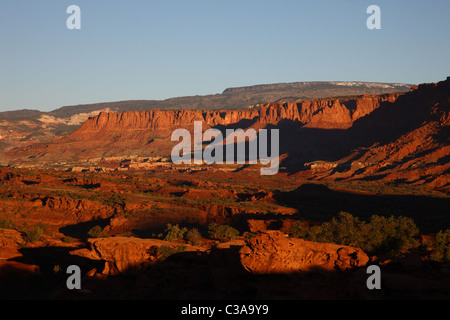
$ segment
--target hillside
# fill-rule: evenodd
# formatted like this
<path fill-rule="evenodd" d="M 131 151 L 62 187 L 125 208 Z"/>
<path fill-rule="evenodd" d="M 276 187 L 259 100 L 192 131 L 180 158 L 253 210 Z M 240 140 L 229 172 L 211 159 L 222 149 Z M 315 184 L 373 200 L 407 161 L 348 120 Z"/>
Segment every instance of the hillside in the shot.
<path fill-rule="evenodd" d="M 449 263 L 450 139 L 450 77 L 444 81 L 414 86 L 409 92 L 267 103 L 254 108 L 234 110 L 151 110 L 116 112 L 107 109 L 91 116 L 71 132 L 41 143 L 31 143 L 9 151 L 2 156 L 9 166 L 0 168 L 0 296 L 60 299 L 184 299 L 189 296 L 204 299 L 390 299 L 447 299 L 450 295 Z M 172 131 L 179 128 L 193 129 L 193 121 L 201 121 L 204 129 L 279 129 L 281 164 L 279 173 L 269 176 L 260 175 L 259 164 L 175 165 L 167 157 L 175 143 L 170 140 Z M 66 290 L 67 274 L 62 270 L 71 265 L 82 266 L 84 292 Z M 367 290 L 367 266 L 380 265 L 383 290 Z M 47 126 L 54 119 L 47 115 Z"/>
<path fill-rule="evenodd" d="M 310 163 L 301 175 L 313 176 L 317 179 L 365 181 L 378 181 L 383 183 L 404 184 L 419 186 L 426 186 L 448 192 L 450 191 L 450 99 L 450 77 L 445 81 L 415 86 L 411 92 L 401 96 L 394 102 L 385 103 L 375 110 L 371 114 L 356 121 L 350 130 L 338 135 L 336 141 L 336 149 L 345 150 L 340 159 L 325 158 L 321 159 L 326 161 Z"/>
<path fill-rule="evenodd" d="M 40 142 L 44 143 L 72 132 L 89 118 L 103 112 L 121 112 L 159 109 L 164 110 L 173 110 L 177 109 L 194 110 L 247 109 L 251 107 L 270 102 L 293 101 L 338 96 L 355 96 L 365 94 L 378 94 L 394 92 L 404 92 L 409 90 L 411 86 L 406 84 L 377 83 L 367 82 L 297 82 L 291 83 L 269 84 L 225 89 L 223 93 L 203 96 L 192 96 L 172 98 L 164 100 L 138 100 L 97 103 L 62 107 L 49 112 L 45 112 L 34 110 L 23 110 L 0 112 L 0 154 L 12 149 Z M 0 156 L 0 164 L 4 162 Z"/>
<path fill-rule="evenodd" d="M 276 102 L 245 110 L 164 110 L 128 111 L 121 113 L 104 112 L 90 118 L 73 133 L 47 144 L 36 144 L 14 150 L 9 153 L 10 164 L 16 166 L 41 166 L 67 168 L 81 164 L 102 166 L 110 160 L 116 161 L 116 168 L 121 161 L 132 159 L 146 162 L 142 167 L 152 168 L 150 159 L 168 158 L 175 143 L 171 141 L 171 132 L 177 128 L 192 130 L 194 121 L 203 121 L 203 130 L 212 127 L 222 130 L 229 128 L 280 128 L 280 150 L 282 169 L 308 179 L 337 181 L 348 180 L 373 180 L 384 179 L 388 182 L 420 185 L 438 189 L 447 192 L 449 163 L 448 125 L 449 109 L 448 96 L 450 79 L 438 83 L 415 86 L 410 92 L 399 94 L 365 95 L 353 98 L 335 98 L 315 99 L 293 102 Z M 242 92 L 248 89 L 235 89 Z"/>
<path fill-rule="evenodd" d="M 116 112 L 133 111 L 153 109 L 186 109 L 209 110 L 234 109 L 245 109 L 252 106 L 274 102 L 294 101 L 317 98 L 322 98 L 344 96 L 354 96 L 366 94 L 371 95 L 388 93 L 407 92 L 412 86 L 408 84 L 382 83 L 369 82 L 322 82 L 299 82 L 257 85 L 244 87 L 228 88 L 219 94 L 189 96 L 183 97 L 177 97 L 164 100 L 137 100 L 92 104 L 60 107 L 48 114 L 60 118 L 69 117 L 77 113 L 86 113 L 105 108 L 107 107 Z"/>
<path fill-rule="evenodd" d="M 115 157 L 124 159 L 136 157 L 169 157 L 175 143 L 171 141 L 171 133 L 178 128 L 185 128 L 192 131 L 194 121 L 202 121 L 205 129 L 214 127 L 223 131 L 227 129 L 236 127 L 244 129 L 251 126 L 256 129 L 274 125 L 283 128 L 281 135 L 281 149 L 292 138 L 292 134 L 289 123 L 295 127 L 323 129 L 345 129 L 351 127 L 354 121 L 370 113 L 384 102 L 396 100 L 399 94 L 388 94 L 379 96 L 362 96 L 354 98 L 338 99 L 332 98 L 307 100 L 299 102 L 269 103 L 253 109 L 212 111 L 204 110 L 163 110 L 129 111 L 121 113 L 102 112 L 98 115 L 91 117 L 79 128 L 73 133 L 46 144 L 35 144 L 14 150 L 9 153 L 14 164 L 44 165 L 55 164 L 55 158 L 61 163 L 72 163 L 78 161 L 86 161 L 95 162 L 105 158 Z M 316 147 L 321 150 L 321 146 Z"/>

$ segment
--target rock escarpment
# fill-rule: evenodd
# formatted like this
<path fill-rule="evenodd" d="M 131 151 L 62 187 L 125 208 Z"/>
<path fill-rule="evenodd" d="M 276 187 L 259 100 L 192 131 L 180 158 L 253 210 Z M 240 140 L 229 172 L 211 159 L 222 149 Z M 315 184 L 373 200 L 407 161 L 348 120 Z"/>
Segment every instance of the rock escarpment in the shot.
<path fill-rule="evenodd" d="M 68 139 L 80 138 L 101 132 L 112 131 L 117 131 L 164 130 L 182 127 L 191 127 L 195 121 L 202 121 L 204 125 L 209 127 L 233 125 L 245 120 L 258 122 L 262 124 L 277 124 L 283 120 L 291 121 L 317 128 L 349 128 L 354 121 L 378 108 L 381 103 L 387 101 L 392 102 L 396 100 L 400 94 L 387 94 L 379 96 L 364 95 L 356 98 L 346 99 L 315 99 L 298 102 L 270 103 L 262 106 L 258 109 L 211 111 L 189 110 L 166 110 L 130 111 L 119 113 L 101 113 L 97 116 L 89 118 L 78 130 L 68 137 Z"/>
<path fill-rule="evenodd" d="M 317 99 L 294 102 L 277 103 L 269 103 L 253 109 L 212 111 L 190 110 L 162 110 L 128 111 L 121 113 L 112 113 L 102 112 L 96 116 L 91 117 L 79 128 L 71 134 L 47 144 L 36 144 L 14 150 L 9 153 L 10 164 L 15 166 L 19 163 L 46 164 L 53 164 L 55 159 L 61 162 L 77 160 L 86 161 L 94 159 L 117 157 L 127 158 L 132 156 L 147 157 L 169 157 L 175 143 L 171 141 L 171 133 L 178 128 L 193 130 L 195 121 L 201 121 L 203 125 L 203 130 L 213 127 L 221 130 L 228 129 L 246 129 L 251 127 L 257 130 L 270 127 L 287 128 L 332 129 L 346 129 L 352 126 L 354 122 L 375 110 L 383 103 L 395 101 L 401 94 L 387 94 L 378 96 L 366 95 L 353 98 L 334 99 Z M 283 130 L 281 139 L 293 140 Z"/>
<path fill-rule="evenodd" d="M 178 128 L 193 130 L 195 121 L 201 121 L 203 130 L 213 127 L 223 131 L 227 129 L 248 129 L 275 128 L 280 130 L 280 169 L 298 173 L 304 178 L 313 179 L 378 180 L 430 186 L 448 192 L 449 149 L 448 130 L 450 121 L 449 102 L 450 78 L 442 82 L 417 85 L 408 93 L 376 95 L 366 95 L 350 98 L 331 98 L 289 102 L 272 102 L 253 109 L 212 111 L 188 110 L 163 110 L 129 111 L 121 113 L 102 113 L 89 119 L 77 130 L 71 134 L 47 144 L 37 144 L 13 150 L 8 154 L 10 166 L 54 166 L 78 167 L 82 165 L 100 165 L 113 159 L 118 162 L 110 165 L 117 169 L 123 159 L 138 159 L 133 168 L 151 169 L 157 159 L 169 159 L 173 148 L 178 142 L 171 141 L 171 133 Z"/>

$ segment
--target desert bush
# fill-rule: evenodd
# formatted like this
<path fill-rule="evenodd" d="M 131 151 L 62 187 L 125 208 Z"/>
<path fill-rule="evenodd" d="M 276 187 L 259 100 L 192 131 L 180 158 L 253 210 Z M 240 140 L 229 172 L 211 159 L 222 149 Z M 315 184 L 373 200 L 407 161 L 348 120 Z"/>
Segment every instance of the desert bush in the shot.
<path fill-rule="evenodd" d="M 163 245 L 163 246 L 158 247 L 157 252 L 157 259 L 161 261 L 165 260 L 168 257 L 173 254 L 177 253 L 182 252 L 185 250 L 185 246 L 179 245 L 175 247 L 167 246 Z"/>
<path fill-rule="evenodd" d="M 104 203 L 109 206 L 113 207 L 118 206 L 122 207 L 125 206 L 126 200 L 123 195 L 117 194 L 116 193 L 104 200 Z"/>
<path fill-rule="evenodd" d="M 302 221 L 296 221 L 291 227 L 289 231 L 289 235 L 292 237 L 299 238 L 308 238 L 308 236 L 310 233 L 310 228 Z"/>
<path fill-rule="evenodd" d="M 418 246 L 418 242 L 416 238 L 419 234 L 419 230 L 412 219 L 404 217 L 394 217 L 392 216 L 388 218 L 380 216 L 374 215 L 365 226 L 365 241 L 364 248 L 367 252 L 376 253 L 395 253 L 413 248 Z"/>
<path fill-rule="evenodd" d="M 194 228 L 192 228 L 186 232 L 185 238 L 187 242 L 193 245 L 196 245 L 200 243 L 201 235 L 201 234 L 198 229 Z"/>
<path fill-rule="evenodd" d="M 14 222 L 13 224 L 12 220 L 8 219 L 0 219 L 0 229 L 12 229 L 16 228 L 14 226 Z"/>
<path fill-rule="evenodd" d="M 179 225 L 177 225 L 167 224 L 167 227 L 166 227 L 164 240 L 167 241 L 173 241 L 178 239 L 182 239 L 184 238 L 184 234 L 187 232 L 187 228 L 180 228 Z"/>
<path fill-rule="evenodd" d="M 250 239 L 255 237 L 259 234 L 251 232 L 247 232 L 245 233 L 244 233 L 243 237 L 246 239 Z"/>
<path fill-rule="evenodd" d="M 35 226 L 40 227 L 43 231 L 43 233 L 47 233 L 48 229 L 48 227 L 45 223 L 41 222 L 37 223 L 36 222 Z"/>
<path fill-rule="evenodd" d="M 61 239 L 63 241 L 61 242 L 68 243 L 72 243 L 76 240 L 75 239 L 69 236 L 66 236 Z"/>
<path fill-rule="evenodd" d="M 40 240 L 44 232 L 44 230 L 39 226 L 35 225 L 35 226 L 28 228 L 24 230 L 25 234 L 25 240 L 29 242 L 34 242 Z"/>
<path fill-rule="evenodd" d="M 124 237 L 136 237 L 136 235 L 131 231 L 125 231 L 121 233 L 117 236 Z"/>
<path fill-rule="evenodd" d="M 396 254 L 403 250 L 407 250 L 417 246 L 418 243 L 415 237 L 419 234 L 419 230 L 412 219 L 404 217 L 385 217 L 373 215 L 368 222 L 363 221 L 346 212 L 341 212 L 338 217 L 334 217 L 330 221 L 322 223 L 322 225 L 309 228 L 305 226 L 300 222 L 295 222 L 291 229 L 290 236 L 302 238 L 310 241 L 325 242 L 358 247 L 370 254 L 378 254 L 383 253 Z"/>
<path fill-rule="evenodd" d="M 329 221 L 322 224 L 320 228 L 312 228 L 310 232 L 309 236 L 313 241 L 324 242 L 329 242 L 351 246 L 361 246 L 361 243 L 365 242 L 363 223 L 357 218 L 346 212 L 340 212 L 338 218 L 333 218 Z"/>
<path fill-rule="evenodd" d="M 109 236 L 103 231 L 103 230 L 101 226 L 97 225 L 93 227 L 88 231 L 88 235 L 92 238 L 104 238 Z"/>
<path fill-rule="evenodd" d="M 220 225 L 213 223 L 208 226 L 208 236 L 211 238 L 219 239 L 221 240 L 230 241 L 234 239 L 239 236 L 239 231 L 236 229 L 228 225 Z"/>
<path fill-rule="evenodd" d="M 435 261 L 447 263 L 450 263 L 450 229 L 448 229 L 444 231 L 442 230 L 438 232 L 433 243 L 431 259 Z"/>

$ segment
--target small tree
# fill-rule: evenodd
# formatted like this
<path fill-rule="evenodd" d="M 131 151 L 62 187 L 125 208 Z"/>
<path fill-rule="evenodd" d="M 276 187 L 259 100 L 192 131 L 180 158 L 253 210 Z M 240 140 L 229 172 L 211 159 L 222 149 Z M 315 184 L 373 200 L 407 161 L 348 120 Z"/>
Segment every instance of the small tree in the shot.
<path fill-rule="evenodd" d="M 214 223 L 212 223 L 208 228 L 208 233 L 209 237 L 227 241 L 230 241 L 234 239 L 239 236 L 239 231 L 236 229 L 228 225 L 218 225 Z"/>
<path fill-rule="evenodd" d="M 164 245 L 157 248 L 157 258 L 159 261 L 163 261 L 164 260 L 171 255 L 182 252 L 185 250 L 185 246 L 181 245 L 174 247 Z"/>
<path fill-rule="evenodd" d="M 450 229 L 448 229 L 444 231 L 443 230 L 439 231 L 435 238 L 433 246 L 433 252 L 431 256 L 432 260 L 446 263 L 450 263 Z"/>
<path fill-rule="evenodd" d="M 165 241 L 173 241 L 178 239 L 182 239 L 184 238 L 184 234 L 187 232 L 187 228 L 180 228 L 178 224 L 177 225 L 167 224 L 166 231 L 165 229 L 166 234 L 164 238 Z"/>
<path fill-rule="evenodd" d="M 414 223 L 412 219 L 404 217 L 385 217 L 374 215 L 371 217 L 370 221 L 366 222 L 345 212 L 341 212 L 338 217 L 333 218 L 329 221 L 324 223 L 320 226 L 306 227 L 300 221 L 293 224 L 290 231 L 290 236 L 302 238 L 309 241 L 326 242 L 358 247 L 370 254 L 386 253 L 395 254 L 401 251 L 410 249 L 418 245 L 416 238 L 419 232 L 418 228 Z"/>
<path fill-rule="evenodd" d="M 108 237 L 108 236 L 99 225 L 97 225 L 93 227 L 88 231 L 88 235 L 92 238 L 103 238 Z"/>
<path fill-rule="evenodd" d="M 186 241 L 191 244 L 194 245 L 196 245 L 200 243 L 201 235 L 198 229 L 194 228 L 189 230 L 188 230 L 185 236 Z"/>
<path fill-rule="evenodd" d="M 415 237 L 419 234 L 419 230 L 411 218 L 403 217 L 394 217 L 392 216 L 388 218 L 375 215 L 371 217 L 371 218 L 369 223 L 365 226 L 365 238 L 364 249 L 369 252 L 374 253 L 382 252 L 395 253 L 403 250 L 407 250 L 416 247 L 418 243 Z"/>
<path fill-rule="evenodd" d="M 338 218 L 332 218 L 332 220 L 328 222 L 323 223 L 318 233 L 312 236 L 315 237 L 315 241 L 322 242 L 331 242 L 343 245 L 359 246 L 362 239 L 362 229 L 363 223 L 357 218 L 346 212 L 340 212 Z"/>
<path fill-rule="evenodd" d="M 308 226 L 307 227 L 303 221 L 296 221 L 291 227 L 289 231 L 289 235 L 292 237 L 297 238 L 308 238 L 308 237 L 310 233 L 310 229 Z"/>
<path fill-rule="evenodd" d="M 25 230 L 25 239 L 30 242 L 34 242 L 40 240 L 44 232 L 44 231 L 41 227 L 36 225 L 36 226 L 33 227 Z"/>
<path fill-rule="evenodd" d="M 12 220 L 8 219 L 0 219 L 0 228 L 5 229 L 12 229 L 16 228 L 14 226 L 14 222 L 13 224 Z"/>

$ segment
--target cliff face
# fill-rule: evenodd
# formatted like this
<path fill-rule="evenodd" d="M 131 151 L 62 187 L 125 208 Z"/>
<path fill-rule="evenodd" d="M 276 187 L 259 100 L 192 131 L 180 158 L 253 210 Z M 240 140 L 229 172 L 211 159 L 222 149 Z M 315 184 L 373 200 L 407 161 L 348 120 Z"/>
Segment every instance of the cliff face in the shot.
<path fill-rule="evenodd" d="M 405 183 L 421 186 L 423 185 L 450 192 L 449 176 L 450 168 L 450 77 L 445 81 L 434 83 L 422 84 L 412 88 L 411 92 L 401 96 L 393 104 L 384 104 L 377 108 L 366 117 L 361 118 L 354 123 L 352 127 L 339 137 L 336 142 L 340 150 L 345 149 L 341 159 L 328 161 L 321 163 L 315 162 L 311 164 L 312 174 L 318 178 L 364 180 Z M 352 142 L 351 146 L 345 146 L 344 141 Z"/>
<path fill-rule="evenodd" d="M 319 179 L 380 179 L 392 181 L 409 181 L 436 185 L 442 187 L 447 184 L 449 165 L 449 136 L 450 115 L 449 104 L 450 78 L 444 81 L 414 86 L 410 92 L 402 94 L 364 95 L 353 98 L 332 98 L 280 103 L 269 103 L 256 108 L 240 110 L 203 111 L 199 110 L 163 110 L 129 111 L 121 113 L 101 113 L 88 119 L 81 127 L 71 134 L 47 144 L 37 144 L 11 151 L 9 161 L 10 165 L 55 163 L 55 159 L 60 162 L 77 166 L 79 161 L 95 163 L 103 158 L 116 159 L 169 157 L 176 142 L 171 141 L 171 133 L 178 128 L 193 130 L 195 121 L 203 121 L 203 131 L 213 126 L 219 129 L 278 128 L 280 133 L 280 156 L 283 155 L 281 166 L 308 178 Z"/>
<path fill-rule="evenodd" d="M 68 138 L 78 138 L 87 137 L 100 132 L 113 131 L 166 130 L 183 127 L 191 127 L 195 121 L 202 121 L 206 127 L 235 125 L 244 120 L 252 121 L 262 124 L 278 124 L 281 120 L 294 122 L 313 128 L 348 128 L 358 119 L 370 113 L 385 101 L 394 102 L 400 94 L 388 94 L 380 96 L 371 96 L 367 95 L 350 99 L 316 99 L 299 102 L 271 103 L 262 106 L 258 109 L 215 111 L 185 110 L 167 110 L 131 111 L 120 113 L 101 113 L 97 116 L 90 118 L 75 132 Z"/>
<path fill-rule="evenodd" d="M 358 98 L 346 99 L 320 99 L 308 100 L 301 102 L 288 102 L 283 104 L 277 103 L 271 103 L 261 107 L 260 114 L 260 121 L 264 123 L 278 124 L 281 120 L 287 120 L 299 122 L 307 127 L 313 128 L 332 129 L 343 129 L 351 127 L 354 121 L 370 113 L 374 110 L 379 107 L 382 102 L 393 102 L 398 98 L 400 94 L 388 94 L 379 96 L 364 95 Z"/>
<path fill-rule="evenodd" d="M 235 123 L 245 119 L 252 119 L 258 116 L 258 111 L 254 110 L 236 111 L 228 111 L 224 112 L 212 111 L 203 112 L 199 110 L 174 110 L 168 111 L 150 110 L 148 111 L 129 111 L 122 113 L 100 113 L 98 116 L 89 118 L 72 136 L 77 136 L 83 134 L 92 134 L 103 130 L 110 131 L 145 130 L 165 130 L 177 127 L 193 126 L 194 121 L 202 121 L 209 126 L 222 125 L 227 125 Z"/>
<path fill-rule="evenodd" d="M 312 161 L 310 157 L 316 153 L 318 137 L 306 136 L 296 137 L 290 129 L 296 130 L 300 128 L 313 129 L 349 129 L 355 121 L 377 109 L 383 102 L 395 102 L 401 94 L 386 94 L 381 96 L 367 95 L 344 99 L 315 99 L 303 101 L 279 103 L 269 103 L 256 108 L 240 110 L 211 110 L 207 111 L 195 110 L 162 110 L 128 111 L 121 113 L 102 112 L 96 116 L 91 117 L 73 133 L 46 144 L 36 144 L 14 150 L 9 153 L 9 163 L 16 165 L 22 163 L 55 163 L 55 159 L 60 163 L 77 161 L 81 160 L 85 161 L 102 158 L 139 156 L 140 157 L 167 157 L 176 143 L 171 141 L 171 133 L 178 128 L 184 128 L 193 131 L 194 121 L 203 121 L 203 130 L 213 127 L 220 128 L 246 129 L 252 127 L 256 129 L 275 126 L 281 129 L 281 152 L 294 153 L 301 151 L 310 155 L 305 159 L 298 159 L 294 161 Z M 298 145 L 299 138 L 305 143 L 312 145 Z"/>

